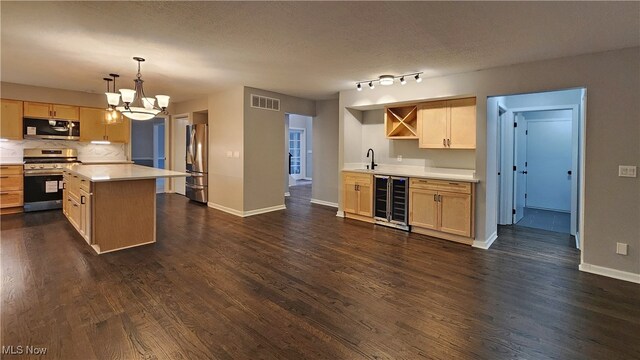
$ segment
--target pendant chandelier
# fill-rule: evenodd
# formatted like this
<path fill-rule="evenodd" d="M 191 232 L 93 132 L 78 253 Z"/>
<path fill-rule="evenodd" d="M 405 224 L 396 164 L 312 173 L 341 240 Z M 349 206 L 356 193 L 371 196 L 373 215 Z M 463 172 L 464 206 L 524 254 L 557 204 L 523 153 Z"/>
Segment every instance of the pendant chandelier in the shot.
<path fill-rule="evenodd" d="M 134 57 L 133 59 L 138 62 L 138 70 L 136 79 L 134 79 L 135 89 L 120 89 L 118 94 L 115 91 L 115 84 L 114 87 L 114 92 L 107 92 L 106 94 L 108 103 L 113 110 L 114 106 L 116 111 L 133 120 L 149 120 L 154 118 L 160 113 L 167 114 L 166 109 L 168 105 L 170 97 L 166 95 L 157 95 L 155 97 L 147 97 L 144 92 L 143 86 L 143 82 L 140 70 L 140 64 L 146 60 L 140 57 Z M 120 98 L 121 96 L 123 105 L 120 105 Z M 157 107 L 155 103 L 157 99 Z"/>
<path fill-rule="evenodd" d="M 123 118 L 122 114 L 115 110 L 115 105 L 109 104 L 105 111 L 105 115 L 102 121 L 103 123 L 108 125 L 122 123 L 124 119 Z M 115 93 L 116 84 L 116 78 L 120 76 L 117 74 L 108 74 L 113 78 L 102 78 L 106 81 L 107 89 L 106 94 Z M 113 82 L 113 92 L 111 92 L 110 85 L 111 82 Z"/>

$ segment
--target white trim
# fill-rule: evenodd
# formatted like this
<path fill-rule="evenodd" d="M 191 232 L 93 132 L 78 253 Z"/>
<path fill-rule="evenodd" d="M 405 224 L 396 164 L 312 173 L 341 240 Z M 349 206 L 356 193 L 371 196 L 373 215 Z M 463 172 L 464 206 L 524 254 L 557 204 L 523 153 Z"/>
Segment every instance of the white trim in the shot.
<path fill-rule="evenodd" d="M 640 284 L 640 274 L 633 273 L 600 266 L 590 264 L 586 263 L 581 263 L 579 266 L 579 270 L 581 271 L 599 275 L 617 279 L 631 282 Z"/>
<path fill-rule="evenodd" d="M 306 177 L 305 176 L 302 180 L 312 181 L 312 178 Z"/>
<path fill-rule="evenodd" d="M 288 191 L 284 193 L 285 198 L 286 197 L 289 197 L 290 195 L 290 191 L 289 193 Z"/>
<path fill-rule="evenodd" d="M 338 210 L 336 214 L 337 218 L 338 217 L 344 218 L 345 216 L 345 215 L 344 211 L 340 210 Z"/>
<path fill-rule="evenodd" d="M 216 204 L 208 201 L 207 206 L 233 215 L 241 217 L 243 216 L 243 212 L 242 211 Z"/>
<path fill-rule="evenodd" d="M 283 205 L 278 205 L 264 208 L 246 211 L 244 211 L 242 216 L 245 217 L 261 214 L 275 211 L 284 210 L 286 209 L 286 205 L 282 204 Z"/>
<path fill-rule="evenodd" d="M 497 231 L 495 232 L 489 236 L 489 238 L 483 241 L 479 240 L 474 240 L 472 246 L 472 247 L 486 250 L 490 248 L 494 241 L 498 238 Z"/>
<path fill-rule="evenodd" d="M 291 131 L 298 131 L 301 133 L 300 136 L 300 174 L 289 174 L 295 180 L 302 180 L 306 179 L 306 128 L 291 127 L 290 125 L 287 136 L 288 152 L 291 153 L 291 149 L 290 144 L 291 141 L 290 136 Z M 289 186 L 293 186 L 290 183 Z"/>
<path fill-rule="evenodd" d="M 285 204 L 275 206 L 258 209 L 246 211 L 241 211 L 210 202 L 208 202 L 207 206 L 236 216 L 243 217 L 247 217 L 251 216 L 270 212 L 274 211 L 285 210 L 286 208 Z"/>
<path fill-rule="evenodd" d="M 311 198 L 310 201 L 311 203 L 321 205 L 337 208 L 338 208 L 338 203 L 331 202 L 317 199 Z"/>

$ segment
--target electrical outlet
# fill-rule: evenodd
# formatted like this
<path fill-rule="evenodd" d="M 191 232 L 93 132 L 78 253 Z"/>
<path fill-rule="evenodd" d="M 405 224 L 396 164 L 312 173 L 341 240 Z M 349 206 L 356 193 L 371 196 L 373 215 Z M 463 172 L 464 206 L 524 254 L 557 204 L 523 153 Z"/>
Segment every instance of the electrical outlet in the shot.
<path fill-rule="evenodd" d="M 637 167 L 635 166 L 626 166 L 620 165 L 619 168 L 619 172 L 618 176 L 621 177 L 631 177 L 635 178 L 637 175 Z"/>
<path fill-rule="evenodd" d="M 402 155 L 398 155 L 397 157 L 397 161 L 400 162 L 402 162 L 403 159 Z"/>
<path fill-rule="evenodd" d="M 617 244 L 616 253 L 622 255 L 627 255 L 628 253 L 628 244 L 624 243 L 620 243 L 618 242 Z"/>

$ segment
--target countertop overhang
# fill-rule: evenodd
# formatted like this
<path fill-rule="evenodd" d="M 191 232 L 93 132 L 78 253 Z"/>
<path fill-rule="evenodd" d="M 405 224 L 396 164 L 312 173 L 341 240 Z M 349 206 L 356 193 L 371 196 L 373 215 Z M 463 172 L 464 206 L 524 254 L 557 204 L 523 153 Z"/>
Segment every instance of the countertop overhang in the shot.
<path fill-rule="evenodd" d="M 131 164 L 118 164 L 92 165 L 72 164 L 66 166 L 65 170 L 73 174 L 93 182 L 102 182 L 117 181 L 136 180 L 181 177 L 186 177 L 191 176 L 186 173 L 167 170 Z"/>

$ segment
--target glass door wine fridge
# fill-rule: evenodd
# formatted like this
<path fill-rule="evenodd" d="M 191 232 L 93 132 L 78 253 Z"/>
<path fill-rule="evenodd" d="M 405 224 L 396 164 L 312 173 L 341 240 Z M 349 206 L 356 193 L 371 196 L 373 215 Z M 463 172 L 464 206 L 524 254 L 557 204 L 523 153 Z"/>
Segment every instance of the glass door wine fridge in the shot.
<path fill-rule="evenodd" d="M 408 231 L 409 230 L 408 221 L 408 178 L 404 177 L 400 177 L 383 175 L 375 175 L 374 216 L 376 223 L 397 228 Z"/>

